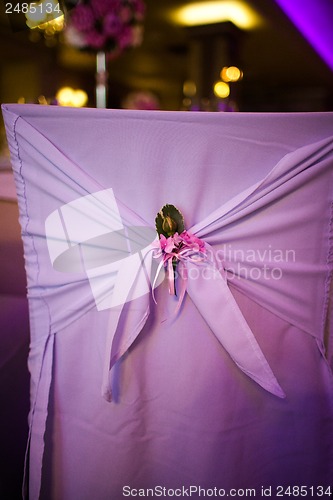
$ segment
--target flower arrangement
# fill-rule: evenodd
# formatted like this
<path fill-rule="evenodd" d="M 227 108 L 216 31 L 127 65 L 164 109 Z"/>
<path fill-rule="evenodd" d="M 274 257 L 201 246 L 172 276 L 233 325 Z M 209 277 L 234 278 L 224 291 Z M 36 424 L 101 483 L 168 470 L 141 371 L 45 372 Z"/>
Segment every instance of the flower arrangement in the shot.
<path fill-rule="evenodd" d="M 122 106 L 125 109 L 150 110 L 156 110 L 160 109 L 160 104 L 158 98 L 152 92 L 143 90 L 141 91 L 134 91 L 129 93 L 123 101 Z"/>
<path fill-rule="evenodd" d="M 143 25 L 145 6 L 143 0 L 83 0 L 71 10 L 66 29 L 66 37 L 68 42 L 72 45 L 83 50 L 89 50 L 95 52 L 106 52 L 110 58 L 114 58 L 121 54 L 125 49 L 132 47 L 138 46 L 142 43 Z"/>
<path fill-rule="evenodd" d="M 169 293 L 176 296 L 175 281 L 175 272 L 178 262 L 185 261 L 188 259 L 198 262 L 205 260 L 207 252 L 204 241 L 200 239 L 193 234 L 185 230 L 184 221 L 182 214 L 174 205 L 164 205 L 156 217 L 155 222 L 157 232 L 159 236 L 159 240 L 155 246 L 157 250 L 155 254 L 155 258 L 162 258 L 162 263 L 167 270 L 169 282 Z"/>

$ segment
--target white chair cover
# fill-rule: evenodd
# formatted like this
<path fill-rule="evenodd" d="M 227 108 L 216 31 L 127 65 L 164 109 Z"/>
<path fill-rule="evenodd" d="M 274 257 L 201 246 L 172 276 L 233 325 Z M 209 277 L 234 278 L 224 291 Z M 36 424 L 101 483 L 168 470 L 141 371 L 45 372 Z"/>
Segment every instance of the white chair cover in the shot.
<path fill-rule="evenodd" d="M 26 262 L 31 328 L 29 366 L 32 378 L 30 425 L 30 499 L 119 499 L 131 491 L 142 495 L 150 488 L 156 496 L 163 486 L 172 496 L 185 491 L 199 499 L 200 487 L 228 493 L 252 488 L 258 496 L 263 488 L 305 487 L 308 494 L 330 487 L 333 467 L 333 380 L 331 367 L 330 326 L 332 259 L 333 114 L 228 114 L 60 109 L 56 107 L 6 105 L 3 109 L 18 194 Z M 154 259 L 154 221 L 157 211 L 169 202 L 182 211 L 187 229 L 206 243 L 211 259 L 199 264 L 188 258 L 183 264 L 189 279 L 179 279 L 176 286 L 187 290 L 179 310 L 179 297 L 170 296 L 167 280 L 159 278 L 154 289 L 158 259 Z"/>

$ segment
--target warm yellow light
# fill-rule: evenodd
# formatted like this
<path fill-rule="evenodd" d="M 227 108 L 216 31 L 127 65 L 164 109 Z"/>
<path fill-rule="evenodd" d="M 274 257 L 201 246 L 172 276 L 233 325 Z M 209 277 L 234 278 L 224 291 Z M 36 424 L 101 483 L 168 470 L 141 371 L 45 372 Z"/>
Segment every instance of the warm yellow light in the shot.
<path fill-rule="evenodd" d="M 73 89 L 70 87 L 63 87 L 57 92 L 56 96 L 57 102 L 58 100 L 59 105 L 64 106 L 70 105 Z"/>
<path fill-rule="evenodd" d="M 59 4 L 57 0 L 43 0 L 40 2 L 35 2 L 31 4 L 26 14 L 25 15 L 27 20 L 26 22 L 27 26 L 31 29 L 39 28 L 44 30 L 50 25 L 54 27 L 54 32 L 62 30 L 64 25 L 64 17 L 63 13 L 60 9 Z"/>
<path fill-rule="evenodd" d="M 40 95 L 38 98 L 38 103 L 41 105 L 48 105 L 48 103 L 46 97 L 44 95 Z"/>
<path fill-rule="evenodd" d="M 191 81 L 192 80 L 188 80 L 184 82 L 183 87 L 183 94 L 188 97 L 192 97 L 195 96 L 196 92 L 196 86 L 195 82 Z"/>
<path fill-rule="evenodd" d="M 39 11 L 34 12 L 36 13 L 27 13 L 26 16 L 27 21 L 26 22 L 27 26 L 32 29 L 36 28 L 39 24 L 45 23 L 46 18 L 44 13 Z"/>
<path fill-rule="evenodd" d="M 75 90 L 72 97 L 73 106 L 76 107 L 82 107 L 87 103 L 88 99 L 88 97 L 85 91 L 81 90 Z"/>
<path fill-rule="evenodd" d="M 173 20 L 179 24 L 189 26 L 210 24 L 215 23 L 228 21 L 232 22 L 241 29 L 252 29 L 258 26 L 261 22 L 260 16 L 244 2 L 237 0 L 224 1 L 222 0 L 212 0 L 214 1 L 197 2 L 186 5 L 174 11 Z"/>
<path fill-rule="evenodd" d="M 234 66 L 229 66 L 231 67 L 226 67 L 222 68 L 220 75 L 222 80 L 226 82 L 235 82 L 240 80 L 243 76 L 243 72 L 238 68 Z"/>
<path fill-rule="evenodd" d="M 224 82 L 220 81 L 214 84 L 214 93 L 217 97 L 221 98 L 225 98 L 229 96 L 230 92 L 230 88 L 228 84 Z"/>
<path fill-rule="evenodd" d="M 56 98 L 60 106 L 79 107 L 83 107 L 87 103 L 88 99 L 86 92 L 80 89 L 76 90 L 70 87 L 63 87 L 56 93 Z"/>

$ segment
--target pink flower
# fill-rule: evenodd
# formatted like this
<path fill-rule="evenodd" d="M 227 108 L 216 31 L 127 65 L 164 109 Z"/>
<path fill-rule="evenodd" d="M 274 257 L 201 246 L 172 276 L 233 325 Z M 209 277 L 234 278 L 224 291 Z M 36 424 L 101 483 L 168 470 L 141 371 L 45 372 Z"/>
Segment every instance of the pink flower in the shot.
<path fill-rule="evenodd" d="M 180 235 L 184 243 L 195 251 L 205 253 L 206 251 L 205 247 L 205 243 L 197 237 L 191 233 L 185 231 Z"/>
<path fill-rule="evenodd" d="M 144 2 L 141 0 L 131 0 L 131 3 L 138 19 L 142 20 L 144 16 L 146 8 Z"/>
<path fill-rule="evenodd" d="M 122 107 L 126 109 L 132 109 L 151 110 L 155 110 L 159 109 L 159 103 L 157 97 L 153 93 L 146 91 L 136 91 L 128 94 L 123 102 Z"/>
<path fill-rule="evenodd" d="M 132 45 L 133 35 L 132 31 L 132 27 L 128 25 L 124 26 L 119 35 L 118 42 L 119 42 L 119 46 L 122 50 Z"/>
<path fill-rule="evenodd" d="M 170 237 L 166 238 L 162 233 L 160 236 L 160 246 L 163 251 L 168 254 L 172 253 L 175 247 L 174 238 L 175 237 Z"/>
<path fill-rule="evenodd" d="M 93 49 L 98 50 L 102 50 L 105 44 L 106 40 L 107 39 L 105 35 L 96 31 L 91 31 L 86 34 L 85 37 L 87 44 L 91 46 Z"/>
<path fill-rule="evenodd" d="M 121 24 L 118 17 L 114 14 L 114 13 L 110 12 L 105 17 L 103 21 L 103 31 L 107 36 L 112 37 L 116 37 L 120 34 L 121 28 Z"/>
<path fill-rule="evenodd" d="M 174 235 L 167 238 L 161 233 L 160 238 L 159 244 L 160 248 L 164 254 L 172 254 L 183 253 L 184 251 L 191 250 L 195 252 L 199 252 L 206 253 L 205 242 L 200 239 L 194 235 L 184 230 L 180 235 L 176 232 Z M 157 244 L 153 246 L 158 246 Z"/>
<path fill-rule="evenodd" d="M 144 17 L 145 6 L 143 0 L 83 0 L 83 2 L 74 7 L 71 12 L 70 21 L 67 26 L 67 30 L 76 29 L 79 35 L 80 33 L 85 43 L 76 36 L 74 40 L 73 34 L 68 37 L 69 42 L 73 38 L 73 45 L 85 49 L 91 49 L 95 51 L 103 50 L 107 52 L 109 59 L 117 57 L 123 50 L 140 45 L 142 41 L 142 29 L 141 25 Z"/>
<path fill-rule="evenodd" d="M 179 233 L 177 231 L 173 236 L 173 240 L 175 244 L 175 246 L 179 247 L 182 242 L 182 238 L 181 235 L 177 234 Z"/>
<path fill-rule="evenodd" d="M 97 18 L 102 18 L 106 15 L 111 12 L 113 13 L 117 11 L 117 9 L 119 9 L 121 5 L 121 1 L 119 0 L 91 0 L 91 5 Z"/>
<path fill-rule="evenodd" d="M 131 21 L 132 17 L 132 11 L 129 6 L 125 6 L 121 8 L 119 12 L 119 17 L 122 23 L 128 23 Z"/>
<path fill-rule="evenodd" d="M 87 31 L 91 30 L 94 26 L 95 20 L 94 13 L 89 5 L 80 4 L 72 11 L 71 20 L 73 25 L 77 30 L 82 31 Z"/>

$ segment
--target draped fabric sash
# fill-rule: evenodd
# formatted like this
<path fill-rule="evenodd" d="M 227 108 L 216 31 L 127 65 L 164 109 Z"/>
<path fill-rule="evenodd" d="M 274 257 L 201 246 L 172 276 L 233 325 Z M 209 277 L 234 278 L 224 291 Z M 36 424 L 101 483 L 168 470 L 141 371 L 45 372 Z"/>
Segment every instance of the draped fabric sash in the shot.
<path fill-rule="evenodd" d="M 114 365 L 133 343 L 144 326 L 153 306 L 152 289 L 155 273 L 152 245 L 156 234 L 151 224 L 155 214 L 147 221 L 121 200 L 121 193 L 98 181 L 84 165 L 77 163 L 56 146 L 57 141 L 47 137 L 48 124 L 53 132 L 63 113 L 71 119 L 70 111 L 32 109 L 28 107 L 4 106 L 4 114 L 17 190 L 28 277 L 28 293 L 32 328 L 30 365 L 32 378 L 30 425 L 31 433 L 30 496 L 37 499 L 39 495 L 50 382 L 52 378 L 53 348 L 56 334 L 93 309 L 110 311 L 102 388 L 103 397 L 112 400 L 110 374 Z M 333 185 L 333 139 L 328 133 L 300 147 L 280 148 L 289 152 L 257 182 L 224 203 L 187 229 L 212 247 L 213 260 L 197 265 L 189 259 L 182 263 L 187 274 L 185 301 L 191 299 L 213 333 L 240 369 L 268 391 L 280 397 L 284 395 L 229 288 L 231 284 L 251 299 L 314 338 L 322 346 L 327 318 L 332 276 L 332 230 L 330 226 Z M 48 112 L 52 115 L 45 129 L 29 123 L 30 117 Z M 172 199 L 159 199 L 156 211 L 165 203 L 177 203 Z M 272 255 L 280 274 L 272 274 Z M 170 128 L 180 121 L 178 114 L 174 121 L 166 124 Z M 253 271 L 268 269 L 268 277 Z M 156 287 L 164 277 L 162 272 L 156 282 Z M 186 206 L 180 208 L 187 218 Z"/>
<path fill-rule="evenodd" d="M 53 212 L 46 221 L 46 231 L 52 263 L 63 254 L 63 248 L 58 248 L 52 258 L 52 245 L 50 241 L 62 241 L 72 249 L 79 243 L 81 258 L 84 253 L 85 241 L 87 237 L 87 220 L 98 221 L 108 216 L 108 222 L 96 233 L 95 237 L 103 236 L 106 227 L 113 232 L 106 248 L 100 244 L 97 251 L 95 240 L 88 252 L 89 258 L 96 262 L 95 252 L 104 260 L 104 253 L 110 252 L 111 264 L 105 264 L 92 269 L 83 262 L 83 266 L 87 272 L 98 309 L 112 308 L 113 312 L 111 316 L 105 359 L 102 394 L 108 401 L 112 400 L 110 375 L 113 366 L 130 347 L 142 329 L 150 313 L 150 300 L 151 284 L 157 284 L 152 277 L 152 242 L 153 228 L 146 226 L 129 227 L 122 224 L 120 212 L 124 213 L 126 222 L 133 218 L 133 211 L 127 213 L 124 205 L 119 209 L 112 189 L 95 193 L 74 201 L 61 209 L 63 215 L 55 224 Z M 268 391 L 280 397 L 285 397 L 256 340 L 230 291 L 226 279 L 214 263 L 214 257 L 212 261 L 204 261 L 200 267 L 190 259 L 184 259 L 183 264 L 186 269 L 188 294 L 216 337 L 240 369 Z M 297 173 L 302 173 L 309 165 L 326 158 L 332 149 L 332 139 L 323 141 L 313 155 L 313 147 L 306 147 L 296 155 L 307 160 L 298 164 L 291 175 L 288 159 L 284 158 L 267 177 L 231 200 L 191 228 L 190 232 L 200 237 L 204 234 L 207 239 L 218 229 L 226 216 L 233 217 L 238 212 L 252 210 L 254 205 L 260 205 L 271 192 L 287 182 L 292 180 Z M 126 331 L 118 332 L 118 326 L 125 303 L 132 303 L 127 309 Z M 67 241 L 71 226 L 84 228 L 82 234 L 76 234 L 76 241 Z M 130 255 L 117 261 L 120 249 Z M 77 226 L 77 216 L 70 218 L 72 212 L 80 214 L 81 225 Z M 73 265 L 63 258 L 63 266 Z M 91 206 L 97 211 L 93 219 Z M 68 211 L 68 220 L 64 217 Z M 112 238 L 117 236 L 115 244 Z M 107 193 L 107 198 L 101 202 Z"/>
<path fill-rule="evenodd" d="M 46 219 L 46 234 L 49 251 L 53 265 L 57 264 L 57 270 L 69 270 L 78 264 L 73 263 L 73 249 L 86 271 L 91 284 L 97 308 L 101 310 L 108 308 L 112 309 L 106 349 L 102 393 L 107 401 L 112 401 L 111 381 L 110 376 L 113 366 L 130 347 L 142 329 L 149 315 L 151 284 L 157 286 L 161 281 L 152 278 L 152 264 L 154 248 L 152 242 L 141 249 L 140 245 L 145 244 L 145 239 L 154 238 L 154 230 L 146 227 L 124 227 L 112 188 L 88 195 L 72 202 L 53 213 Z M 285 396 L 273 374 L 257 342 L 228 287 L 226 279 L 214 263 L 214 254 L 197 264 L 193 259 L 183 256 L 182 265 L 186 271 L 186 286 L 189 295 L 216 337 L 240 369 L 264 388 L 279 397 Z M 120 318 L 123 312 L 125 304 L 129 304 L 126 310 L 126 329 L 119 330 Z M 98 262 L 105 262 L 108 258 L 111 262 L 100 266 Z M 216 214 L 219 219 L 223 212 Z M 104 234 L 105 229 L 112 232 Z M 126 255 L 118 261 L 117 257 Z M 94 262 L 97 267 L 90 267 Z"/>

